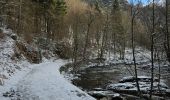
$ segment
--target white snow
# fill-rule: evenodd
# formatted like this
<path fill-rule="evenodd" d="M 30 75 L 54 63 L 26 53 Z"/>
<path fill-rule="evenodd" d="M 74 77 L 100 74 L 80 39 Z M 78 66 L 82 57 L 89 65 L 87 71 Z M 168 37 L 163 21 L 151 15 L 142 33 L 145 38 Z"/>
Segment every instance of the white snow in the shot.
<path fill-rule="evenodd" d="M 106 62 L 116 64 L 123 63 L 128 64 L 132 64 L 133 62 L 132 49 L 128 48 L 126 48 L 125 52 L 125 56 L 124 60 L 118 59 L 120 58 L 119 55 L 120 57 L 119 53 L 116 53 L 115 56 L 112 52 L 110 55 L 110 57 L 108 53 L 106 56 L 107 59 Z M 140 63 L 138 64 L 143 63 L 149 62 L 151 57 L 150 56 L 150 52 L 147 50 L 141 49 L 143 48 L 138 47 L 138 49 L 137 47 L 135 51 L 136 63 Z"/>
<path fill-rule="evenodd" d="M 10 76 L 11 76 L 17 71 L 23 69 L 21 68 L 29 67 L 26 65 L 30 65 L 29 64 L 23 57 L 21 61 L 13 60 L 11 59 L 14 54 L 15 45 L 15 41 L 10 37 L 10 34 L 12 34 L 12 31 L 10 30 L 5 30 L 4 28 L 0 28 L 1 29 L 2 29 L 5 34 L 6 34 L 4 38 L 2 39 L 0 39 L 0 67 L 1 65 L 0 70 L 0 75 L 5 75 L 5 77 L 10 78 Z"/>
<path fill-rule="evenodd" d="M 106 54 L 104 54 L 104 58 L 106 59 L 103 64 L 103 62 L 101 63 L 93 63 L 89 64 L 86 68 L 88 67 L 99 66 L 104 66 L 112 64 L 133 64 L 133 60 L 132 49 L 130 48 L 126 48 L 125 51 L 124 59 L 120 59 L 120 55 L 117 51 L 115 55 L 113 52 L 108 53 L 110 52 L 106 52 Z M 146 49 L 140 47 L 136 47 L 135 51 L 136 63 L 139 64 L 146 64 L 150 63 L 151 56 L 150 55 L 150 51 Z M 97 52 L 93 52 L 94 57 L 91 57 L 92 60 L 94 58 L 99 56 L 96 55 L 98 54 Z"/>
<path fill-rule="evenodd" d="M 124 83 L 111 84 L 107 86 L 107 88 L 113 90 L 111 89 L 115 90 L 113 89 L 122 90 L 133 90 L 137 91 L 136 84 L 137 83 L 133 80 L 136 79 L 132 76 L 128 76 L 130 77 L 125 77 L 121 79 L 122 80 L 120 81 Z M 151 79 L 151 77 L 145 76 L 138 76 L 139 80 L 139 84 L 140 90 L 145 92 L 149 91 L 151 86 L 150 84 L 151 84 L 149 80 Z M 168 90 L 168 86 L 162 81 L 164 80 L 160 80 L 160 83 L 155 80 L 153 84 L 153 89 L 158 91 L 159 89 L 160 87 L 160 90 L 165 91 L 166 91 L 167 88 Z M 155 77 L 154 79 L 156 79 Z M 158 87 L 159 85 L 159 88 Z"/>
<path fill-rule="evenodd" d="M 119 97 L 120 97 L 120 94 L 119 93 L 115 93 L 111 91 L 91 91 L 87 93 L 89 93 L 89 94 L 93 95 L 104 96 L 102 97 L 106 96 Z"/>
<path fill-rule="evenodd" d="M 136 87 L 131 83 L 127 82 L 128 83 L 123 83 L 111 84 L 106 87 L 109 89 L 128 89 Z"/>
<path fill-rule="evenodd" d="M 7 91 L 11 88 L 17 89 L 18 90 L 21 96 L 21 100 L 96 100 L 90 96 L 89 95 L 70 83 L 60 74 L 59 69 L 60 67 L 66 63 L 65 61 L 61 60 L 57 60 L 53 62 L 52 61 L 48 61 L 41 64 L 33 65 L 29 67 L 33 69 L 28 70 L 24 70 L 19 72 L 15 75 L 9 80 L 7 80 L 6 85 L 0 87 L 0 92 L 1 94 Z M 9 100 L 9 98 L 6 98 L 1 95 L 0 98 L 2 100 Z M 13 98 L 14 100 L 16 99 L 14 98 Z"/>

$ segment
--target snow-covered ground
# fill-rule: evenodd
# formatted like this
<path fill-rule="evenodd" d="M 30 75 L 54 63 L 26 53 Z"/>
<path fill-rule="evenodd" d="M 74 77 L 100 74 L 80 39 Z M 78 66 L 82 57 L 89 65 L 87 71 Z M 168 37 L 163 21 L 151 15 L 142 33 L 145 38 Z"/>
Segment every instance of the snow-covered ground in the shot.
<path fill-rule="evenodd" d="M 133 62 L 132 49 L 128 48 L 126 48 L 124 58 L 124 60 L 121 60 L 119 56 L 120 56 L 117 52 L 115 56 L 114 53 L 111 53 L 109 57 L 109 54 L 106 55 L 106 62 L 108 63 L 117 64 L 121 63 L 126 64 L 133 64 Z M 137 63 L 138 64 L 150 62 L 151 56 L 150 55 L 150 51 L 139 47 L 135 49 L 136 64 Z"/>
<path fill-rule="evenodd" d="M 13 100 L 17 100 L 17 98 L 20 98 L 20 100 L 96 100 L 90 96 L 89 95 L 70 83 L 60 74 L 59 69 L 60 67 L 66 63 L 65 61 L 58 59 L 60 60 L 52 61 L 47 61 L 43 63 L 35 65 L 31 65 L 30 67 L 31 69 L 24 70 L 17 73 L 12 77 L 8 80 L 7 80 L 5 85 L 4 86 L 0 86 L 0 90 L 1 96 L 0 94 L 0 100 L 9 100 L 12 98 Z M 11 88 L 17 91 L 17 94 L 18 92 L 20 96 L 16 95 L 13 96 L 15 97 L 7 98 L 2 96 L 2 94 L 6 92 L 6 91 L 10 91 Z"/>
<path fill-rule="evenodd" d="M 0 39 L 0 67 L 1 65 L 0 72 L 0 79 L 4 80 L 4 85 L 0 86 L 0 100 L 96 100 L 90 96 L 89 95 L 78 88 L 65 79 L 63 75 L 61 75 L 59 71 L 60 67 L 67 63 L 68 62 L 60 59 L 56 60 L 45 60 L 40 64 L 30 64 L 27 60 L 22 58 L 22 59 L 17 61 L 11 59 L 12 55 L 14 54 L 14 50 L 15 42 L 9 35 L 13 32 L 12 31 L 4 29 L 3 30 L 5 34 L 6 34 L 4 39 Z M 3 78 L 5 77 L 6 79 Z"/>
<path fill-rule="evenodd" d="M 0 67 L 1 65 L 0 69 L 0 73 L 1 77 L 3 75 L 7 78 L 11 76 L 16 70 L 20 70 L 22 68 L 20 68 L 21 66 L 25 67 L 21 64 L 24 64 L 11 59 L 14 53 L 14 47 L 15 41 L 9 36 L 9 32 L 10 34 L 11 32 L 4 29 L 2 29 L 3 31 L 4 34 L 5 32 L 5 37 L 2 39 L 0 39 Z"/>

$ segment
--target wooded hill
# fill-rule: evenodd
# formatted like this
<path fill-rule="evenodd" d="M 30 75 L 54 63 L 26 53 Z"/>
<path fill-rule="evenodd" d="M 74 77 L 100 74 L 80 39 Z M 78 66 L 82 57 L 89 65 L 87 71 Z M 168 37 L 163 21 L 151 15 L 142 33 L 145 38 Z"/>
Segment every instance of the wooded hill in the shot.
<path fill-rule="evenodd" d="M 168 2 L 163 5 L 161 5 L 155 1 L 154 4 L 150 1 L 151 2 L 144 6 L 141 2 L 129 4 L 126 0 L 65 0 L 0 0 L 0 19 L 1 25 L 11 29 L 15 31 L 19 37 L 24 39 L 28 44 L 35 44 L 41 49 L 49 50 L 65 58 L 72 58 L 76 62 L 80 60 L 85 60 L 91 58 L 105 58 L 106 54 L 111 53 L 116 54 L 120 54 L 119 59 L 124 59 L 125 49 L 130 48 L 141 47 L 153 51 L 153 55 L 156 60 L 160 56 L 162 60 L 166 60 L 170 61 L 170 55 L 169 32 L 169 6 Z"/>

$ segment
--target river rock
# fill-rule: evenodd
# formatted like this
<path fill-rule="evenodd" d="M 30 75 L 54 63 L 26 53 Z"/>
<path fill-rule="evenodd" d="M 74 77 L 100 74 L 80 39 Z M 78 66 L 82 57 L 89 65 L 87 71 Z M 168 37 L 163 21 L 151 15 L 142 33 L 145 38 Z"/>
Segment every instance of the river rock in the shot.
<path fill-rule="evenodd" d="M 106 90 L 105 91 L 90 91 L 90 92 L 88 92 L 88 94 L 98 99 L 102 99 L 102 98 L 111 98 L 111 100 L 123 100 L 120 94 L 117 93 L 115 93 L 111 91 L 106 91 Z M 110 100 L 110 99 L 109 99 Z"/>
<path fill-rule="evenodd" d="M 126 77 L 120 80 L 120 83 L 114 84 L 109 84 L 107 87 L 108 90 L 112 90 L 112 91 L 120 93 L 129 94 L 136 95 L 138 93 L 136 85 L 135 78 L 131 76 L 130 77 Z M 162 93 L 167 95 L 168 97 L 169 93 L 167 91 L 169 88 L 163 81 L 159 82 L 161 83 L 157 82 L 157 78 L 155 78 L 153 85 L 153 94 L 156 95 L 161 95 Z M 146 76 L 140 76 L 138 77 L 139 83 L 139 85 L 141 93 L 146 94 L 148 94 L 150 91 L 150 85 L 151 87 L 150 82 L 151 78 Z"/>
<path fill-rule="evenodd" d="M 135 82 L 136 80 L 137 79 L 133 76 L 127 76 L 129 77 L 124 77 L 119 81 L 120 83 L 131 82 Z M 145 82 L 150 82 L 151 81 L 151 77 L 145 76 L 138 76 L 138 81 Z M 158 79 L 158 78 L 155 77 L 154 80 L 156 82 L 160 81 Z"/>
<path fill-rule="evenodd" d="M 17 35 L 15 34 L 11 34 L 11 36 L 10 36 L 13 40 L 17 40 Z"/>

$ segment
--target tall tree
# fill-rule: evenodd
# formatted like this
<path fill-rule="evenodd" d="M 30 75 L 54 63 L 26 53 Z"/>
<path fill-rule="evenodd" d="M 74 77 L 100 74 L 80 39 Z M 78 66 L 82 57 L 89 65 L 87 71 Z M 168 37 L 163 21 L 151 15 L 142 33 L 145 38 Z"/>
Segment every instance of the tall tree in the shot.
<path fill-rule="evenodd" d="M 152 65 L 151 70 L 151 84 L 150 95 L 150 99 L 152 99 L 153 86 L 154 78 L 154 42 L 155 28 L 155 0 L 153 0 L 152 3 L 153 8 L 151 9 L 153 9 L 152 12 L 152 27 L 151 40 L 151 67 Z"/>
<path fill-rule="evenodd" d="M 166 39 L 164 46 L 166 51 L 167 59 L 170 63 L 170 45 L 169 32 L 169 4 L 168 0 L 166 0 L 165 5 L 166 3 L 165 7 L 166 9 L 165 13 L 166 19 L 166 27 L 165 25 L 166 29 L 165 36 L 166 37 L 165 41 Z"/>
<path fill-rule="evenodd" d="M 87 29 L 85 39 L 85 43 L 83 53 L 83 60 L 87 59 L 86 58 L 86 51 L 89 44 L 89 35 L 91 26 L 94 20 L 93 10 L 91 7 L 89 11 L 87 11 L 88 18 L 87 19 Z"/>
<path fill-rule="evenodd" d="M 22 15 L 22 2 L 23 4 L 22 0 L 19 0 L 19 4 L 18 17 L 18 22 L 17 29 L 17 33 L 20 34 L 22 29 L 21 27 L 22 25 L 21 26 L 21 21 L 22 17 L 21 19 Z"/>
<path fill-rule="evenodd" d="M 125 33 L 122 23 L 122 14 L 119 0 L 114 0 L 112 6 L 111 16 L 112 28 L 113 46 L 114 44 L 114 55 L 116 55 L 116 51 L 119 51 L 120 55 L 120 59 L 124 59 L 125 44 L 125 40 L 124 35 L 125 37 Z"/>
<path fill-rule="evenodd" d="M 134 41 L 135 43 L 134 39 L 135 41 L 134 32 L 134 25 L 135 19 L 139 12 L 139 10 L 134 7 L 134 0 L 131 0 L 131 39 L 132 49 L 133 61 L 135 69 L 135 76 L 136 82 L 137 90 L 140 96 L 140 90 L 138 78 L 137 66 L 136 62 L 135 51 L 135 46 Z"/>

